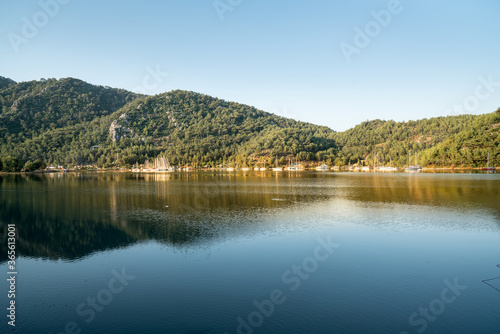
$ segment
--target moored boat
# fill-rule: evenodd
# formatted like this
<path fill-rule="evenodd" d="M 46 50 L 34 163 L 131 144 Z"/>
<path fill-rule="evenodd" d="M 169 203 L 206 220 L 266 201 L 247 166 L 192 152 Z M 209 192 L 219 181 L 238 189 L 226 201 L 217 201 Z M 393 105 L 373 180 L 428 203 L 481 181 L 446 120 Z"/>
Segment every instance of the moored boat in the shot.
<path fill-rule="evenodd" d="M 410 166 L 405 168 L 405 171 L 408 172 L 418 172 L 422 171 L 422 167 L 418 165 L 412 165 Z"/>
<path fill-rule="evenodd" d="M 325 171 L 329 170 L 329 167 L 327 165 L 323 164 L 324 165 L 317 166 L 316 169 L 318 171 Z"/>
<path fill-rule="evenodd" d="M 409 165 L 409 166 L 405 168 L 405 172 L 413 172 L 413 173 L 417 172 L 421 172 L 422 170 L 422 166 L 418 165 L 417 164 L 417 154 L 415 151 L 415 164 L 413 165 Z M 409 151 L 408 164 L 410 163 L 411 151 Z"/>
<path fill-rule="evenodd" d="M 380 166 L 378 170 L 384 172 L 388 172 L 397 171 L 399 170 L 398 167 L 384 166 L 381 167 Z"/>

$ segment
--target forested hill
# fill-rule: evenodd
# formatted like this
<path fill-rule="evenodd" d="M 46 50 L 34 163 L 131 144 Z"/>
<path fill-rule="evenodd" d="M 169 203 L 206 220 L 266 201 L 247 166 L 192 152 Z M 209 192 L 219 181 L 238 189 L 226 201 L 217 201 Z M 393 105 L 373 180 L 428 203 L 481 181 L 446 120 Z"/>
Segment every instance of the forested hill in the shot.
<path fill-rule="evenodd" d="M 301 160 L 313 160 L 320 158 L 333 157 L 336 152 L 336 146 L 333 140 L 333 131 L 329 128 L 284 118 L 244 105 L 226 101 L 193 92 L 179 91 L 171 92 L 136 100 L 119 111 L 120 116 L 115 123 L 119 127 L 115 140 L 123 155 L 123 162 L 128 163 L 139 160 L 137 148 L 147 144 L 148 152 L 153 149 L 163 153 L 174 163 L 194 163 L 198 165 L 207 165 L 226 163 L 237 163 L 241 166 L 252 164 L 256 161 L 278 157 L 283 158 L 288 155 L 296 157 Z"/>
<path fill-rule="evenodd" d="M 16 82 L 10 79 L 0 76 L 0 89 L 4 89 L 5 88 L 9 85 L 12 84 L 16 84 Z"/>
<path fill-rule="evenodd" d="M 9 137 L 9 141 L 22 142 L 48 131 L 84 123 L 91 121 L 98 117 L 106 116 L 120 109 L 129 102 L 138 97 L 138 95 L 124 90 L 92 85 L 79 80 L 70 78 L 58 80 L 54 79 L 16 83 L 4 78 L 0 80 L 0 105 L 2 109 L 0 124 L 3 138 Z"/>
<path fill-rule="evenodd" d="M 334 138 L 338 144 L 342 148 L 338 155 L 340 159 L 336 164 L 343 164 L 354 163 L 365 158 L 365 163 L 372 165 L 375 158 L 381 164 L 392 163 L 397 166 L 403 166 L 408 163 L 408 153 L 412 152 L 410 163 L 414 163 L 414 154 L 417 153 L 417 162 L 425 166 L 468 166 L 475 167 L 485 165 L 488 153 L 490 153 L 492 164 L 500 164 L 500 133 L 499 129 L 500 121 L 500 109 L 493 113 L 484 115 L 465 115 L 441 117 L 405 122 L 385 121 L 377 120 L 365 122 L 349 130 L 336 134 Z"/>
<path fill-rule="evenodd" d="M 77 79 L 68 78 L 59 80 L 52 79 L 8 84 L 0 89 L 0 153 L 3 157 L 12 156 L 23 161 L 41 159 L 48 163 L 68 164 L 74 162 L 84 163 L 87 158 L 78 152 L 89 148 L 89 143 L 101 141 L 101 137 L 96 137 L 96 132 L 107 130 L 110 124 L 103 124 L 102 120 L 140 96 L 124 90 L 92 85 Z"/>
<path fill-rule="evenodd" d="M 91 85 L 76 79 L 69 78 L 58 80 L 52 79 L 11 84 L 0 91 L 0 104 L 2 112 L 0 116 L 0 153 L 2 157 L 11 156 L 22 161 L 41 159 L 47 163 L 68 165 L 97 164 L 101 166 L 127 166 L 153 158 L 161 154 L 166 155 L 173 164 L 189 163 L 199 166 L 226 163 L 244 165 L 260 159 L 269 162 L 277 156 L 281 159 L 292 155 L 303 160 L 312 160 L 335 157 L 336 147 L 332 139 L 334 132 L 329 128 L 283 118 L 248 106 L 211 97 L 206 95 L 184 91 L 174 91 L 154 96 L 142 96 L 121 90 Z"/>
<path fill-rule="evenodd" d="M 92 85 L 73 78 L 43 80 L 18 83 L 0 76 L 0 160 L 3 171 L 18 170 L 26 164 L 32 169 L 42 162 L 67 166 L 95 164 L 101 167 L 129 166 L 161 155 L 169 158 L 172 164 L 188 164 L 196 166 L 233 165 L 250 166 L 260 162 L 275 163 L 275 156 L 283 165 L 290 159 L 333 165 L 372 164 L 375 156 L 380 163 L 404 166 L 409 152 L 418 152 L 418 162 L 425 165 L 452 165 L 483 166 L 489 151 L 492 164 L 500 163 L 499 134 L 500 111 L 482 116 L 467 115 L 443 117 L 407 122 L 382 121 L 378 120 L 365 122 L 347 131 L 338 133 L 327 127 L 296 121 L 265 112 L 249 106 L 223 100 L 197 93 L 177 90 L 153 96 L 146 96 L 119 89 Z"/>

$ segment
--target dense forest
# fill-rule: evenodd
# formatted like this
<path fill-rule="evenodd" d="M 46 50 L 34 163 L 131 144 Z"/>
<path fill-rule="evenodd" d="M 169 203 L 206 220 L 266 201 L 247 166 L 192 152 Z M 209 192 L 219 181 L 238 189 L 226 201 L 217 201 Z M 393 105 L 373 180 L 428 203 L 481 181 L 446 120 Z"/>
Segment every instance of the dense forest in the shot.
<path fill-rule="evenodd" d="M 467 115 L 440 117 L 406 122 L 382 121 L 378 120 L 366 122 L 344 132 L 336 134 L 334 138 L 341 149 L 335 164 L 340 165 L 362 161 L 366 164 L 373 165 L 375 159 L 379 164 L 385 165 L 391 162 L 395 166 L 401 166 L 408 165 L 408 159 L 411 154 L 410 161 L 413 165 L 416 153 L 418 163 L 424 166 L 437 167 L 458 167 L 463 166 L 474 167 L 485 166 L 487 162 L 487 156 L 489 152 L 491 165 L 499 164 L 500 160 L 500 109 L 493 113 L 482 115 Z"/>
<path fill-rule="evenodd" d="M 489 152 L 491 165 L 500 164 L 500 110 L 486 115 L 468 115 L 441 117 L 405 122 L 375 120 L 366 122 L 344 132 L 336 132 L 327 127 L 301 122 L 271 114 L 246 105 L 226 101 L 198 93 L 178 90 L 152 96 L 147 96 L 109 87 L 95 86 L 74 78 L 50 79 L 18 83 L 0 76 L 0 171 L 36 170 L 49 165 L 63 165 L 67 167 L 93 165 L 106 168 L 131 166 L 159 156 L 167 157 L 173 165 L 212 166 L 253 166 L 257 164 L 285 164 L 292 159 L 313 164 L 325 163 L 329 165 L 386 165 L 403 166 L 408 163 L 409 154 L 423 166 L 474 166 L 484 166 Z"/>

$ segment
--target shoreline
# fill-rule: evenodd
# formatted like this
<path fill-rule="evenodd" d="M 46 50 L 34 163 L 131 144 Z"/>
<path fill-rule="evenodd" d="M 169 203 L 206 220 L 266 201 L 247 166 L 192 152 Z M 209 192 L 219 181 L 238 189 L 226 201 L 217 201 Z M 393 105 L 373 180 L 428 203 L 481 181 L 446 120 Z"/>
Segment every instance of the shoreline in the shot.
<path fill-rule="evenodd" d="M 274 171 L 270 169 L 264 171 L 260 170 L 233 170 L 229 171 L 218 168 L 210 168 L 192 169 L 187 171 L 183 170 L 173 171 L 134 171 L 131 169 L 105 169 L 83 170 L 72 169 L 66 170 L 37 171 L 21 172 L 0 172 L 0 176 L 5 175 L 54 174 L 77 173 L 122 173 L 145 174 L 165 174 L 182 173 L 205 172 L 209 171 L 213 172 L 234 173 L 244 172 L 261 173 L 265 172 L 280 173 L 291 173 L 312 172 L 310 171 L 321 173 L 327 172 L 346 173 L 346 172 L 353 173 L 405 173 L 405 167 L 399 167 L 399 171 L 384 171 L 369 169 L 371 170 L 350 170 L 343 168 L 348 166 L 345 166 L 336 168 L 332 167 L 327 170 L 319 171 L 313 168 L 289 171 L 290 170 Z M 498 168 L 489 170 L 483 170 L 484 167 L 423 167 L 421 172 L 430 172 L 434 171 L 451 172 L 469 171 L 486 172 L 495 172 L 499 170 Z"/>

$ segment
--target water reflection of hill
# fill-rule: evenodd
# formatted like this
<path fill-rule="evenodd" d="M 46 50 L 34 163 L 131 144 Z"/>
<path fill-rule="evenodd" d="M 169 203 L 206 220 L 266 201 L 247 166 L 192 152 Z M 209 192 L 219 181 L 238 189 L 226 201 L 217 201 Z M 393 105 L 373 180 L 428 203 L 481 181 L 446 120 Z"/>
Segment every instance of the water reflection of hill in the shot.
<path fill-rule="evenodd" d="M 295 187 L 287 187 L 278 190 L 276 180 L 269 174 L 245 183 L 245 178 L 238 177 L 238 186 L 234 181 L 235 175 L 220 175 L 204 174 L 182 174 L 144 175 L 122 174 L 82 174 L 78 175 L 50 174 L 46 175 L 11 175 L 0 177 L 0 217 L 1 229 L 6 233 L 8 224 L 15 224 L 18 231 L 17 250 L 21 255 L 53 259 L 76 259 L 94 252 L 126 246 L 139 241 L 152 240 L 174 245 L 182 245 L 208 241 L 230 231 L 247 228 L 246 223 L 254 219 L 258 212 L 291 206 L 293 202 L 312 200 L 307 194 L 299 194 Z M 2 243 L 2 261 L 6 256 L 6 244 Z M 277 196 L 286 201 L 277 201 Z M 267 179 L 262 184 L 261 179 Z"/>
<path fill-rule="evenodd" d="M 308 173 L 297 174 L 275 173 L 222 174 L 205 172 L 189 174 L 89 174 L 11 175 L 0 177 L 0 229 L 6 233 L 8 223 L 15 223 L 18 231 L 17 250 L 21 255 L 53 259 L 77 259 L 92 253 L 126 246 L 139 241 L 154 240 L 163 243 L 178 246 L 209 242 L 233 235 L 241 235 L 263 223 L 263 217 L 272 217 L 277 211 L 290 209 L 335 198 L 341 198 L 357 202 L 378 203 L 394 203 L 454 207 L 470 207 L 479 206 L 493 209 L 499 217 L 500 180 L 494 177 L 427 175 L 334 174 Z M 6 243 L 2 242 L 2 261 L 6 256 Z"/>
<path fill-rule="evenodd" d="M 368 173 L 352 179 L 351 186 L 356 187 L 362 187 L 364 191 L 353 191 L 349 193 L 349 198 L 354 200 L 381 203 L 399 203 L 438 206 L 457 207 L 461 208 L 475 206 L 487 207 L 493 209 L 500 215 L 500 204 L 498 200 L 500 196 L 500 178 L 494 175 L 444 174 L 391 174 L 384 177 L 374 173 Z"/>

